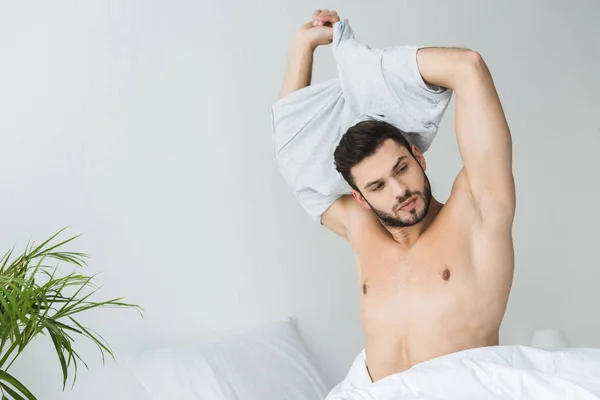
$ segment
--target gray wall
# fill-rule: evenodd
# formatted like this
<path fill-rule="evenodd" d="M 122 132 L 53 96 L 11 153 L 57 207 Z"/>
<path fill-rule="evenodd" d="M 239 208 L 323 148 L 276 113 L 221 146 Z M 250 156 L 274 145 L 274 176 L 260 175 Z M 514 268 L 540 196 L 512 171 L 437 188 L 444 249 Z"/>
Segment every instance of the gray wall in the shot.
<path fill-rule="evenodd" d="M 86 273 L 99 273 L 103 297 L 122 296 L 145 307 L 145 320 L 128 311 L 105 310 L 92 313 L 83 320 L 101 332 L 113 346 L 119 359 L 142 349 L 213 337 L 225 331 L 247 328 L 282 316 L 295 315 L 309 346 L 317 356 L 329 386 L 342 378 L 362 343 L 358 312 L 358 289 L 349 245 L 305 216 L 274 167 L 268 109 L 278 95 L 293 32 L 319 8 L 333 8 L 350 21 L 359 40 L 378 46 L 405 44 L 463 46 L 481 51 L 492 70 L 514 137 L 518 208 L 515 226 L 516 276 L 501 336 L 504 344 L 525 343 L 536 327 L 562 328 L 573 346 L 600 346 L 599 293 L 600 267 L 596 253 L 597 227 L 600 222 L 597 148 L 600 143 L 600 79 L 600 3 L 594 0 L 562 1 L 348 1 L 175 1 L 36 2 L 5 2 L 0 5 L 0 103 L 2 228 L 0 238 L 3 248 L 22 247 L 30 237 L 39 241 L 67 224 L 69 234 L 85 233 L 72 248 L 93 255 Z M 40 338 L 24 355 L 13 371 L 46 399 L 62 399 L 59 368 L 48 339 Z M 452 105 L 427 159 L 434 193 L 443 202 L 461 165 L 455 140 Z M 91 345 L 81 342 L 92 371 L 82 370 L 72 398 L 101 398 L 106 388 L 99 356 Z M 335 70 L 329 48 L 318 49 L 314 77 L 316 81 L 334 76 Z"/>

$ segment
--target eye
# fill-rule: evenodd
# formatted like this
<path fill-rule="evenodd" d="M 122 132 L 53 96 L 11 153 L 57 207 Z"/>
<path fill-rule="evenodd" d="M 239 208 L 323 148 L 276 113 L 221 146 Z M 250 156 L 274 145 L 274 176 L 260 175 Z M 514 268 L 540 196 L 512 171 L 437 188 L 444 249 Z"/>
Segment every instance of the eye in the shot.
<path fill-rule="evenodd" d="M 378 191 L 382 189 L 383 188 L 383 184 L 381 183 L 377 184 L 374 188 L 373 186 L 372 191 Z"/>
<path fill-rule="evenodd" d="M 404 164 L 406 165 L 403 165 L 399 168 L 397 169 L 396 173 L 398 174 L 405 171 L 407 169 L 408 165 Z"/>

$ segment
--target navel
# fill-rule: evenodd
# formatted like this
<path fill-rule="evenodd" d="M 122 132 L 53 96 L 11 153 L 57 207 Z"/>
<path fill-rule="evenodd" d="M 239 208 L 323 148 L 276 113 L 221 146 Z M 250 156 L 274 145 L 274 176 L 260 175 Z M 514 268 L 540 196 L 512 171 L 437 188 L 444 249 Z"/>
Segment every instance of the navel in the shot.
<path fill-rule="evenodd" d="M 362 287 L 363 295 L 366 295 L 367 293 L 367 286 L 365 282 Z"/>
<path fill-rule="evenodd" d="M 448 281 L 450 279 L 451 273 L 450 275 L 450 271 L 447 267 L 446 270 L 445 268 L 442 274 L 442 277 L 444 281 Z"/>

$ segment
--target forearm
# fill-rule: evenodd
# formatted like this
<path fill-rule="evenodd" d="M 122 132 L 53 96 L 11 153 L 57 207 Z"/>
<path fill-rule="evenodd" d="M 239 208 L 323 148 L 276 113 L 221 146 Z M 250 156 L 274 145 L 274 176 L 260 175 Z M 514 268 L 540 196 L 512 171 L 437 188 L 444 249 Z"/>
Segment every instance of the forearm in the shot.
<path fill-rule="evenodd" d="M 282 98 L 289 94 L 302 88 L 310 85 L 311 81 L 312 73 L 314 46 L 301 38 L 295 36 L 293 43 L 280 96 Z"/>

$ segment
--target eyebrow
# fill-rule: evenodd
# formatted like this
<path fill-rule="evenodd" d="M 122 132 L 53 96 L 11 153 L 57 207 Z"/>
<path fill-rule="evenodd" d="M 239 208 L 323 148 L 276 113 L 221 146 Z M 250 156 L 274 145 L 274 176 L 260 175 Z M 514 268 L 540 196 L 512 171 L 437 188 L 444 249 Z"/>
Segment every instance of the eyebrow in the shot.
<path fill-rule="evenodd" d="M 401 162 L 405 160 L 408 157 L 406 156 L 400 156 L 397 161 L 391 169 L 392 173 L 397 169 Z M 382 180 L 381 178 L 374 181 L 370 182 L 364 186 L 364 189 L 369 189 L 370 187 L 382 182 Z"/>

